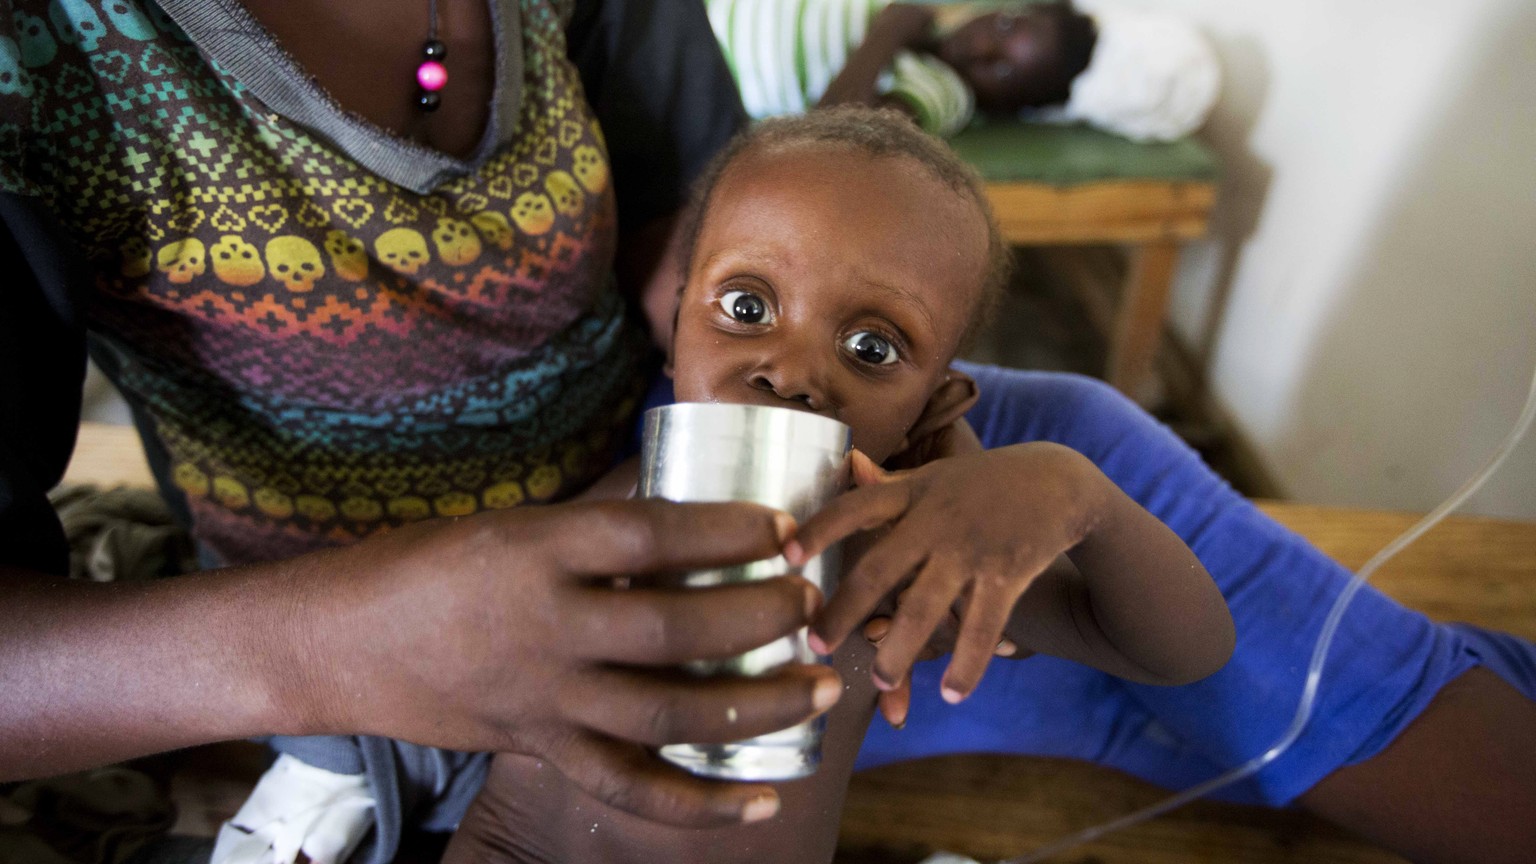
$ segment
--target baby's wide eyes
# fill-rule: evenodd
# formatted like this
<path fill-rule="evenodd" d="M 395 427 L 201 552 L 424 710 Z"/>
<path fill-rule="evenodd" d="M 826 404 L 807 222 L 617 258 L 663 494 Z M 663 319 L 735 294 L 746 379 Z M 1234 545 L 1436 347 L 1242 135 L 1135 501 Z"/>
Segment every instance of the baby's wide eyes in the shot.
<path fill-rule="evenodd" d="M 762 298 L 750 292 L 738 290 L 725 292 L 719 299 L 719 304 L 728 316 L 741 323 L 754 324 L 768 323 L 771 319 L 771 313 Z"/>
<path fill-rule="evenodd" d="M 899 358 L 896 350 L 888 340 L 871 331 L 861 331 L 846 338 L 843 343 L 844 348 L 861 361 L 873 365 L 887 365 L 895 363 Z"/>

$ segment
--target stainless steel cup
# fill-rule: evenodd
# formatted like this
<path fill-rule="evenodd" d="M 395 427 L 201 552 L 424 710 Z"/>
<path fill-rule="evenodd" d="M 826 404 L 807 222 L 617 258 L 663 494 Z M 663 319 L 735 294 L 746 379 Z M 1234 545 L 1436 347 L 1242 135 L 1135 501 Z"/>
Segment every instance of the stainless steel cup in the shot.
<path fill-rule="evenodd" d="M 803 522 L 847 485 L 850 430 L 845 424 L 810 413 L 783 408 L 715 403 L 682 403 L 650 409 L 645 416 L 638 494 L 683 502 L 750 501 L 786 511 Z M 725 744 L 676 744 L 660 748 L 662 757 L 698 775 L 737 780 L 785 780 L 813 774 L 819 764 L 824 718 L 820 718 L 767 735 Z M 762 675 L 791 662 L 817 662 L 822 659 L 811 650 L 802 631 L 727 660 L 693 662 L 687 668 L 698 675 Z M 776 577 L 790 571 L 782 555 L 744 565 L 685 574 L 681 584 L 690 587 L 713 586 Z M 838 550 L 833 547 L 805 564 L 800 575 L 830 594 L 838 571 Z"/>

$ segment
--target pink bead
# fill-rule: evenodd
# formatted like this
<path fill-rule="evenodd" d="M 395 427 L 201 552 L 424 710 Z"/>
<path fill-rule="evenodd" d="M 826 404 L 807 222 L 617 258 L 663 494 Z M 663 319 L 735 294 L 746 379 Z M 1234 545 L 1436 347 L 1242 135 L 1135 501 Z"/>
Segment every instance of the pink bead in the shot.
<path fill-rule="evenodd" d="M 435 61 L 426 61 L 419 66 L 417 72 L 417 80 L 422 89 L 429 91 L 437 91 L 444 87 L 448 79 L 448 74 L 446 69 L 442 64 Z"/>

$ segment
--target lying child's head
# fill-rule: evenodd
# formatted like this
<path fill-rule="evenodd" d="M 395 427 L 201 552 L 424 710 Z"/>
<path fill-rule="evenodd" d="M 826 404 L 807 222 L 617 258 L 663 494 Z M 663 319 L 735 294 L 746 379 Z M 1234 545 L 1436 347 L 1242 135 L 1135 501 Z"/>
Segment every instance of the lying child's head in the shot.
<path fill-rule="evenodd" d="M 999 11 L 994 3 L 951 10 L 941 17 L 937 55 L 959 74 L 973 90 L 978 108 L 989 113 L 1012 113 L 1024 108 L 1060 104 L 1069 100 L 1072 80 L 1088 66 L 1096 40 L 1095 23 L 1065 2 L 1015 3 Z"/>
<path fill-rule="evenodd" d="M 947 370 L 1005 282 L 1009 261 L 978 176 L 946 146 L 894 111 L 840 108 L 764 121 L 736 138 L 702 177 L 693 210 L 685 282 L 681 293 L 671 359 L 676 395 L 681 401 L 722 401 L 802 408 L 841 420 L 852 428 L 854 445 L 879 463 L 956 418 L 975 400 L 974 384 Z"/>

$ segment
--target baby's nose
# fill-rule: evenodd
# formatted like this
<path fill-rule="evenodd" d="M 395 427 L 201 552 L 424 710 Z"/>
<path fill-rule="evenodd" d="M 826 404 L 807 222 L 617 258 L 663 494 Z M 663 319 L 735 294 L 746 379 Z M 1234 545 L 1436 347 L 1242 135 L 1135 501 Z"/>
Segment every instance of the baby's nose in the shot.
<path fill-rule="evenodd" d="M 811 411 L 823 411 L 827 400 L 815 389 L 788 374 L 776 371 L 758 371 L 751 376 L 748 383 L 752 389 L 775 396 L 778 400 L 795 403 Z"/>

